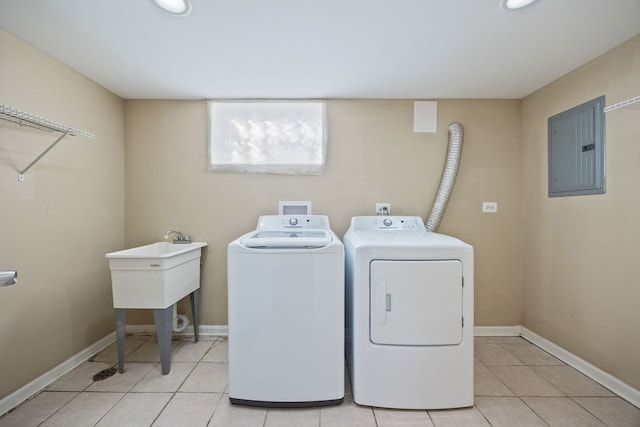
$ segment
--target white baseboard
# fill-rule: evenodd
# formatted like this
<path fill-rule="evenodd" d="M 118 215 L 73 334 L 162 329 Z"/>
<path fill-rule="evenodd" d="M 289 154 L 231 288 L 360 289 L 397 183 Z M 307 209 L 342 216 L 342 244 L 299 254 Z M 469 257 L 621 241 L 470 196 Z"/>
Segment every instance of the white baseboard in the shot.
<path fill-rule="evenodd" d="M 512 326 L 474 326 L 474 336 L 521 336 L 521 326 L 517 325 Z"/>
<path fill-rule="evenodd" d="M 214 336 L 228 336 L 228 325 L 199 325 L 199 335 Z M 151 324 L 144 325 L 126 325 L 126 333 L 137 334 L 155 334 L 155 325 Z M 188 326 L 184 331 L 179 333 L 173 332 L 174 335 L 192 336 L 194 335 L 193 328 Z"/>
<path fill-rule="evenodd" d="M 200 325 L 199 330 L 199 334 L 203 335 L 218 336 L 228 336 L 228 325 Z M 192 331 L 189 335 L 193 335 Z"/>
<path fill-rule="evenodd" d="M 90 346 L 71 357 L 9 395 L 0 400 L 0 416 L 9 411 L 36 394 L 62 376 L 90 358 L 102 350 L 116 340 L 115 331 Z"/>
<path fill-rule="evenodd" d="M 640 391 L 635 389 L 617 378 L 609 374 L 552 342 L 521 326 L 521 336 L 532 343 L 584 374 L 635 406 L 640 408 Z"/>

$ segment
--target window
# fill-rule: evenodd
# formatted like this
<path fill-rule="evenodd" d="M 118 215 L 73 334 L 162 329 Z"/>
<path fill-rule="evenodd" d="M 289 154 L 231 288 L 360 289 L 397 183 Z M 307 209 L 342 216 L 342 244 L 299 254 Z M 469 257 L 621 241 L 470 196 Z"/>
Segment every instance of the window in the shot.
<path fill-rule="evenodd" d="M 323 173 L 326 147 L 326 111 L 325 102 L 307 101 L 208 101 L 209 129 L 209 170 L 236 172 L 319 175 Z"/>

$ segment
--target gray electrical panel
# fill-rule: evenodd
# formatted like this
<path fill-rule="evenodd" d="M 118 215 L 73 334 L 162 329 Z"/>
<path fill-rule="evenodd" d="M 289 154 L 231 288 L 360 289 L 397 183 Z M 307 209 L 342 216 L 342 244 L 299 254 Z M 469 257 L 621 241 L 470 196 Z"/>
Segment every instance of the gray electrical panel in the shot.
<path fill-rule="evenodd" d="M 601 96 L 595 99 L 548 118 L 548 197 L 600 194 L 605 193 L 605 116 L 604 111 L 605 97 Z"/>

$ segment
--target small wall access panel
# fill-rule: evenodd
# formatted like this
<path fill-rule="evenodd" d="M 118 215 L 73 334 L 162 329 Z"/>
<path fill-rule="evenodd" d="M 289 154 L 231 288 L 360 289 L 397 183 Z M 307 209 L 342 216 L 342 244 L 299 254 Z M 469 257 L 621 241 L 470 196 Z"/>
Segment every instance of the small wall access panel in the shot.
<path fill-rule="evenodd" d="M 605 97 L 603 96 L 548 118 L 548 196 L 553 197 L 598 194 L 605 193 L 605 118 L 604 109 Z"/>
<path fill-rule="evenodd" d="M 437 101 L 416 101 L 414 104 L 414 132 L 419 133 L 433 133 L 437 132 Z"/>

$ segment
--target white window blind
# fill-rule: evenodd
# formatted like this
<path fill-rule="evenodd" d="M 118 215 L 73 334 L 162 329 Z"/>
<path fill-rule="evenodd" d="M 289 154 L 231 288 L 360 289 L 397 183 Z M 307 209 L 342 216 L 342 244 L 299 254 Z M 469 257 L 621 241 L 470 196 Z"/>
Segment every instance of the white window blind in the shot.
<path fill-rule="evenodd" d="M 312 101 L 208 101 L 209 129 L 209 170 L 237 172 L 316 175 L 323 174 L 326 148 L 326 110 L 324 102 Z"/>

